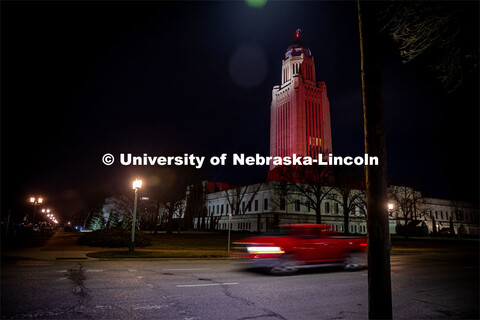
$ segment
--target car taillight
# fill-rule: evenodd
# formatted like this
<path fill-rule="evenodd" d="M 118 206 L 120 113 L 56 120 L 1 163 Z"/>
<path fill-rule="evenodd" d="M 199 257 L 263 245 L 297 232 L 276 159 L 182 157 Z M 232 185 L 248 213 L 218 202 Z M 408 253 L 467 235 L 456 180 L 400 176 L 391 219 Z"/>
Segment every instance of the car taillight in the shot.
<path fill-rule="evenodd" d="M 279 247 L 247 247 L 248 252 L 252 254 L 280 254 L 285 252 Z"/>
<path fill-rule="evenodd" d="M 360 246 L 362 247 L 366 247 L 369 245 L 366 243 L 361 243 Z"/>

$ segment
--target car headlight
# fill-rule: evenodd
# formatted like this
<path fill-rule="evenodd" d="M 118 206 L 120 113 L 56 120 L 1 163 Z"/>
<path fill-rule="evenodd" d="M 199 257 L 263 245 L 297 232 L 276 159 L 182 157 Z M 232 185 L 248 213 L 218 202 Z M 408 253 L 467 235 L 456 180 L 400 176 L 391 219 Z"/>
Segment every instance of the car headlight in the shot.
<path fill-rule="evenodd" d="M 252 254 L 280 254 L 285 252 L 279 247 L 247 247 L 248 252 Z"/>

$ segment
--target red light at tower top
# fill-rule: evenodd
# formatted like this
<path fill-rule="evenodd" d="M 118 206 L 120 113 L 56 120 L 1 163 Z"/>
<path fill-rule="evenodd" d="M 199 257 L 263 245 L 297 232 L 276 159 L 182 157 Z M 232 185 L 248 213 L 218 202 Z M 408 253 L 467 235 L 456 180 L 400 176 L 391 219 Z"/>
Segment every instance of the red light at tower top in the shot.
<path fill-rule="evenodd" d="M 300 36 L 300 34 L 302 30 L 301 29 L 297 29 L 296 32 L 296 38 L 299 38 Z"/>

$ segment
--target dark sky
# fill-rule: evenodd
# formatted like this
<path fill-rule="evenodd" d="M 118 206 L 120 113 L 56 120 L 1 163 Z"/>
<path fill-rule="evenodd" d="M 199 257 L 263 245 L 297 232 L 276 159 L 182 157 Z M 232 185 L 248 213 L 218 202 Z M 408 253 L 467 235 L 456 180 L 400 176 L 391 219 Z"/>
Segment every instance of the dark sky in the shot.
<path fill-rule="evenodd" d="M 282 58 L 297 28 L 301 28 L 315 59 L 317 81 L 326 81 L 331 108 L 333 150 L 336 155 L 363 155 L 363 126 L 357 10 L 355 2 L 268 2 L 264 8 L 250 8 L 245 3 L 195 2 L 166 3 L 90 2 L 2 2 L 1 58 L 2 92 L 1 124 L 2 216 L 8 207 L 20 212 L 30 195 L 44 195 L 50 205 L 65 215 L 87 208 L 106 195 L 131 191 L 131 179 L 137 175 L 162 184 L 162 174 L 151 168 L 125 167 L 117 163 L 109 167 L 102 164 L 101 157 L 106 153 L 117 155 L 121 152 L 156 155 L 193 153 L 206 156 L 224 153 L 269 154 L 269 121 L 272 86 L 280 84 Z M 402 64 L 394 44 L 385 36 L 382 54 L 383 98 L 385 103 L 389 183 L 415 186 L 428 196 L 478 201 L 479 127 L 478 70 L 464 80 L 463 87 L 449 95 L 428 71 L 427 63 Z M 207 167 L 195 177 L 242 184 L 258 182 L 265 179 L 268 167 Z M 464 41 L 478 51 L 478 2 L 456 4 L 464 13 Z"/>

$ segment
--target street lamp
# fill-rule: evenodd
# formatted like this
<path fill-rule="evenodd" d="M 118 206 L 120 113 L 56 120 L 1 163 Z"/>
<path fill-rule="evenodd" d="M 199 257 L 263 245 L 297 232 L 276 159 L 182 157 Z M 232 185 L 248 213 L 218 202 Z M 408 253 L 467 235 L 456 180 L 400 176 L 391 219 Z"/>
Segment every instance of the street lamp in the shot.
<path fill-rule="evenodd" d="M 228 223 L 228 246 L 227 253 L 229 257 L 230 254 L 230 241 L 231 227 L 232 213 L 229 214 Z"/>
<path fill-rule="evenodd" d="M 142 185 L 142 180 L 138 179 L 136 179 L 133 183 L 132 187 L 133 187 L 135 193 L 134 200 L 133 217 L 132 222 L 131 241 L 131 242 L 129 250 L 130 253 L 134 253 L 135 230 L 136 216 L 137 207 L 137 203 L 138 189 L 140 189 Z"/>
<path fill-rule="evenodd" d="M 35 222 L 36 208 L 37 204 L 42 204 L 43 202 L 43 198 L 41 197 L 35 198 L 37 197 L 31 197 L 30 200 L 30 204 L 31 202 L 34 206 L 33 220 L 33 224 L 35 224 Z"/>
<path fill-rule="evenodd" d="M 389 212 L 392 212 L 394 209 L 394 204 L 392 203 L 388 203 L 388 208 Z"/>

